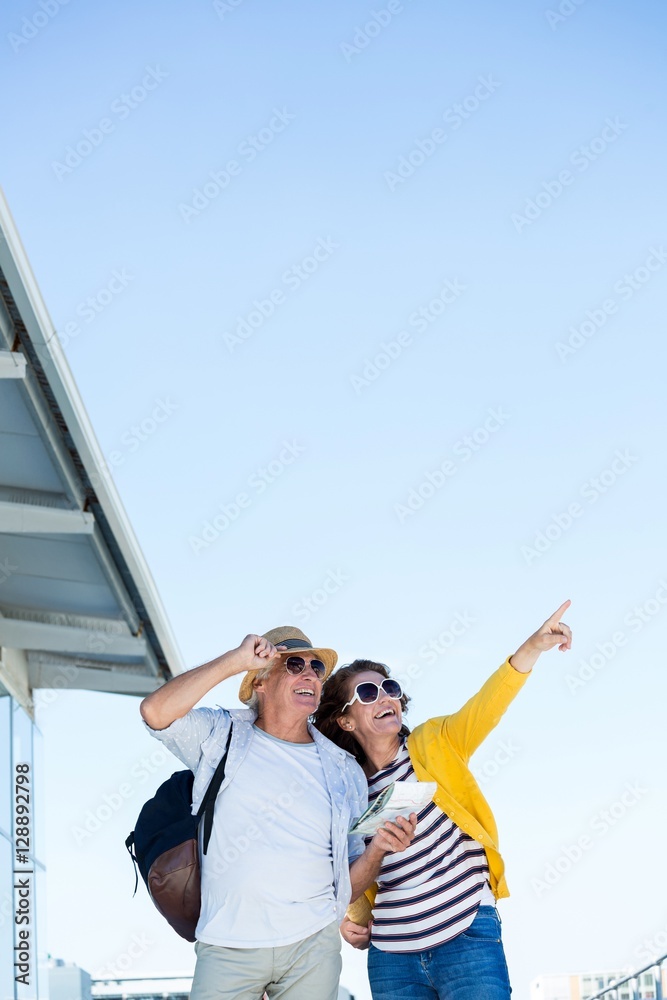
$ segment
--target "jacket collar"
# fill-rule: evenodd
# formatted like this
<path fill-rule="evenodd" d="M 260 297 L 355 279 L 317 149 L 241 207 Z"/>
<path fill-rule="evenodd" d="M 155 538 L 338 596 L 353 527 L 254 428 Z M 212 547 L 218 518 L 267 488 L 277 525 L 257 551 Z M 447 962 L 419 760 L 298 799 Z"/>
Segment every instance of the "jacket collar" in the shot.
<path fill-rule="evenodd" d="M 326 737 L 309 721 L 307 725 L 309 732 L 318 748 L 341 760 L 347 757 L 355 760 L 354 756 L 338 746 Z M 248 708 L 243 709 L 232 709 L 229 713 L 233 721 L 237 721 L 244 722 L 251 726 L 257 718 L 257 714 L 255 710 Z"/>

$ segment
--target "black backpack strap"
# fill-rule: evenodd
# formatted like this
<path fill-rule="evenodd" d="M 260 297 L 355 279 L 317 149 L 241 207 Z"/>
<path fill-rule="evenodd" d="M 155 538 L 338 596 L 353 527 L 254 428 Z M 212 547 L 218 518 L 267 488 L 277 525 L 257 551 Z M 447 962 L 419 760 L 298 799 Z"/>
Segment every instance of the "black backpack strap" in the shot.
<path fill-rule="evenodd" d="M 203 833 L 203 853 L 206 854 L 212 830 L 213 818 L 216 799 L 225 774 L 226 761 L 232 737 L 233 727 L 232 723 L 223 755 L 218 764 L 200 805 L 197 815 L 198 825 L 202 818 L 204 822 Z"/>
<path fill-rule="evenodd" d="M 134 866 L 135 878 L 135 887 L 133 895 L 136 895 L 138 884 L 137 860 L 132 848 L 134 844 L 134 831 L 132 831 L 125 841 L 125 845 L 132 860 Z"/>

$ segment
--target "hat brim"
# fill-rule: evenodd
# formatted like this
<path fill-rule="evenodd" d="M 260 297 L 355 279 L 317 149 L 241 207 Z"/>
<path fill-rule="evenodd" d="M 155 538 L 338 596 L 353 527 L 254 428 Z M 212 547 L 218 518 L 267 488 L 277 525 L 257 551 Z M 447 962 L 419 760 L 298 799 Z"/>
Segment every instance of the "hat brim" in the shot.
<path fill-rule="evenodd" d="M 280 656 L 289 655 L 298 655 L 301 653 L 307 653 L 311 655 L 315 658 L 321 659 L 325 666 L 325 673 L 323 681 L 329 677 L 337 663 L 338 655 L 334 650 L 326 648 L 313 648 L 309 646 L 305 646 L 301 648 L 295 647 L 280 652 Z M 247 704 L 251 699 L 253 691 L 253 682 L 255 678 L 260 672 L 260 670 L 253 670 L 247 672 L 240 686 L 239 692 L 238 696 L 239 700 Z"/>

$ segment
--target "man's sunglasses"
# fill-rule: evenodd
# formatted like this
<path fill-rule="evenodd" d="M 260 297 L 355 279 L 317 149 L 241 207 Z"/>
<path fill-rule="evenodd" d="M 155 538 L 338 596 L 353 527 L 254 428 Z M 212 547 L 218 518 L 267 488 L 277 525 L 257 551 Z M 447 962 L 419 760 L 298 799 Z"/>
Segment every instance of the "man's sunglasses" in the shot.
<path fill-rule="evenodd" d="M 390 698 L 396 700 L 400 700 L 403 694 L 401 686 L 395 679 L 387 678 L 379 685 L 374 682 L 362 682 L 356 685 L 352 699 L 347 704 L 343 706 L 342 712 L 357 700 L 362 704 L 366 705 L 375 703 L 379 699 L 381 690 Z"/>
<path fill-rule="evenodd" d="M 287 672 L 293 675 L 297 675 L 303 672 L 306 666 L 310 666 L 318 679 L 323 679 L 326 672 L 325 664 L 321 660 L 313 659 L 308 662 L 301 656 L 291 655 L 285 661 L 285 665 Z"/>

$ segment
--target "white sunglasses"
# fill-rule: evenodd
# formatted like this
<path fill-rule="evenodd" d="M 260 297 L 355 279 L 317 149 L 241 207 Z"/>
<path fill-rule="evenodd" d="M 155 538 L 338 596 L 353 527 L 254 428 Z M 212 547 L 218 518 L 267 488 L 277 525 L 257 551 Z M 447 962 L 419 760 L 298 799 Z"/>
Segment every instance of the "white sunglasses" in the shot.
<path fill-rule="evenodd" d="M 380 686 L 374 682 L 361 682 L 356 685 L 352 699 L 343 707 L 342 712 L 357 700 L 362 704 L 366 705 L 375 703 L 379 699 L 381 690 L 393 700 L 400 700 L 403 694 L 401 686 L 398 681 L 391 678 L 385 678 Z"/>

